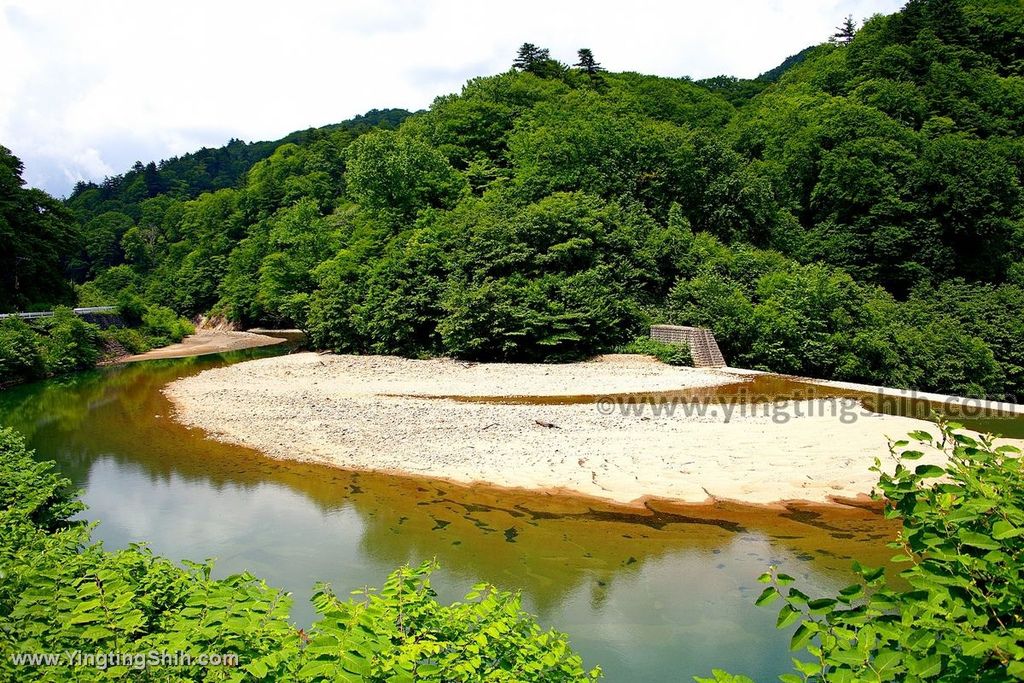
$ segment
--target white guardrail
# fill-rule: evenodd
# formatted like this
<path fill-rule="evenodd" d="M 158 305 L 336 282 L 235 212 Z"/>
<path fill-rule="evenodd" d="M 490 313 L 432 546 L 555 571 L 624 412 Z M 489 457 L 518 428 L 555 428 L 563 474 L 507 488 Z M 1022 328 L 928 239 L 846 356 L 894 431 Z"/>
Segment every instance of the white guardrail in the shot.
<path fill-rule="evenodd" d="M 0 314 L 0 319 L 14 317 L 18 317 L 24 319 L 30 319 L 50 317 L 55 314 L 51 311 L 43 311 L 41 312 L 27 312 Z M 98 307 L 85 307 L 72 309 L 74 313 L 79 315 L 95 313 L 101 313 L 116 312 L 117 308 L 113 306 L 102 306 Z"/>

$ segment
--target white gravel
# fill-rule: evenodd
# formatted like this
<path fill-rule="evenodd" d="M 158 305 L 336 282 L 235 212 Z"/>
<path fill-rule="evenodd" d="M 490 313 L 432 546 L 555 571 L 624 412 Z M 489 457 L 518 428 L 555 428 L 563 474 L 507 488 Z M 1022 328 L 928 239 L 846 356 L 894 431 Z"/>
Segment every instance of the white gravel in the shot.
<path fill-rule="evenodd" d="M 730 383 L 743 379 L 727 371 L 671 367 L 644 358 L 615 356 L 574 364 L 470 364 L 444 359 L 418 361 L 391 357 L 326 355 L 303 353 L 234 364 L 175 381 L 163 390 L 176 406 L 176 419 L 207 431 L 216 439 L 252 447 L 276 458 L 321 462 L 345 468 L 409 473 L 463 482 L 572 492 L 628 503 L 651 497 L 693 502 L 717 498 L 759 503 L 796 499 L 820 501 L 869 493 L 876 478 L 868 469 L 876 456 L 886 454 L 887 436 L 898 438 L 929 425 L 919 420 L 866 413 L 852 405 L 823 400 L 739 408 L 726 419 L 722 406 L 710 406 L 703 415 L 677 407 L 673 414 L 613 406 L 609 415 L 593 402 L 570 405 L 525 405 L 458 401 L 431 396 L 522 396 L 594 395 L 659 391 Z M 857 417 L 853 421 L 839 419 L 844 410 Z"/>

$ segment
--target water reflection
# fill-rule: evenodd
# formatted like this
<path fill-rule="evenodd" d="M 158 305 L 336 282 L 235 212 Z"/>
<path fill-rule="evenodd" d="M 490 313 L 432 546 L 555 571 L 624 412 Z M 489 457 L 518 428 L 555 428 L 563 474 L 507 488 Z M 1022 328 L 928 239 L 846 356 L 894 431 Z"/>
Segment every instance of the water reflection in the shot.
<path fill-rule="evenodd" d="M 113 548 L 146 538 L 157 552 L 176 559 L 217 557 L 219 574 L 248 570 L 296 593 L 295 619 L 304 624 L 313 617 L 307 600 L 315 580 L 331 580 L 341 591 L 377 584 L 394 566 L 435 556 L 444 568 L 435 582 L 444 599 L 457 599 L 471 584 L 481 580 L 522 589 L 526 604 L 545 623 L 567 630 L 589 663 L 601 663 L 611 680 L 683 680 L 722 664 L 762 681 L 787 668 L 787 634 L 774 631 L 774 611 L 751 606 L 759 587 L 754 580 L 767 564 L 776 562 L 801 579 L 807 593 L 844 586 L 851 554 L 876 565 L 890 554 L 882 542 L 893 532 L 872 510 L 791 505 L 775 511 L 731 505 L 673 506 L 656 502 L 635 510 L 592 501 L 272 461 L 244 448 L 218 443 L 169 419 L 171 406 L 158 389 L 171 379 L 223 363 L 281 352 L 273 347 L 221 356 L 152 362 L 112 368 L 0 392 L 0 420 L 25 432 L 42 457 L 53 458 L 83 489 L 89 518 L 101 521 L 95 537 Z"/>

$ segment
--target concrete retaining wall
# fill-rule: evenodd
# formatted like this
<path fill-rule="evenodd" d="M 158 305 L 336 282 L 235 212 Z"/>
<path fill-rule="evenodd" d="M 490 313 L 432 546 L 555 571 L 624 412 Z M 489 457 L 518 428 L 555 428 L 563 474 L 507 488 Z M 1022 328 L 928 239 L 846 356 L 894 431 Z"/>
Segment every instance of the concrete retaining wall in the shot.
<path fill-rule="evenodd" d="M 664 343 L 685 345 L 689 347 L 693 361 L 695 367 L 726 367 L 726 362 L 713 334 L 709 329 L 696 327 L 665 325 L 652 325 L 650 331 L 651 338 Z"/>

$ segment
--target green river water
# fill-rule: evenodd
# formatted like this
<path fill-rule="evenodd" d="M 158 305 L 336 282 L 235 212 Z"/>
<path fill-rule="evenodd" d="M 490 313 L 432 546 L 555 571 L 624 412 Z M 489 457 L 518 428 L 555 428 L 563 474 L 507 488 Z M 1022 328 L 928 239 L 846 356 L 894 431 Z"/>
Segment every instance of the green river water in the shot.
<path fill-rule="evenodd" d="M 340 592 L 380 584 L 388 572 L 401 564 L 436 557 L 442 566 L 433 583 L 444 600 L 458 599 L 478 580 L 522 590 L 525 605 L 543 624 L 567 631 L 588 665 L 601 664 L 609 681 L 687 681 L 718 666 L 764 681 L 787 669 L 789 632 L 775 631 L 776 610 L 755 608 L 756 576 L 774 562 L 799 579 L 805 593 L 831 591 L 848 584 L 850 556 L 877 565 L 892 553 L 883 546 L 894 530 L 874 512 L 856 507 L 823 508 L 796 504 L 775 510 L 728 505 L 619 507 L 583 500 L 273 461 L 244 448 L 217 443 L 174 422 L 160 388 L 173 379 L 219 365 L 283 352 L 280 346 L 212 356 L 118 366 L 0 391 L 0 421 L 25 433 L 40 458 L 56 460 L 61 470 L 81 487 L 89 519 L 100 522 L 93 537 L 112 549 L 145 539 L 157 553 L 179 560 L 216 558 L 218 575 L 248 570 L 295 594 L 294 620 L 307 627 L 314 614 L 308 600 L 315 580 L 331 581 Z"/>

